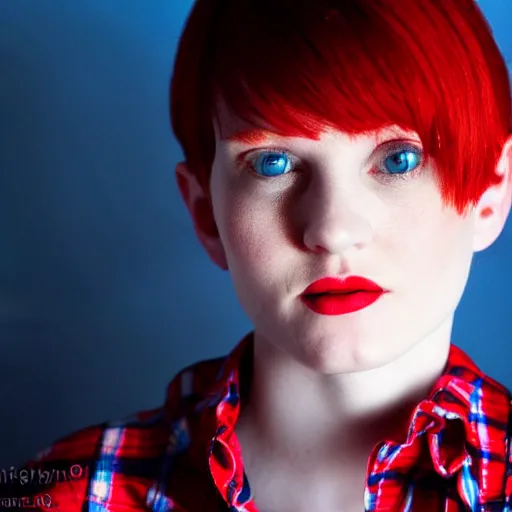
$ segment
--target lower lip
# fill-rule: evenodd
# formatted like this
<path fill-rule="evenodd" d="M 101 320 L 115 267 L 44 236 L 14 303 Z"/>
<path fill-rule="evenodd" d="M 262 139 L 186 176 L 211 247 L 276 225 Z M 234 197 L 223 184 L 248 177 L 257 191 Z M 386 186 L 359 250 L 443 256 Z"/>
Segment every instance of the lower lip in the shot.
<path fill-rule="evenodd" d="M 339 294 L 311 295 L 302 296 L 302 300 L 306 306 L 316 313 L 326 315 L 333 316 L 347 314 L 361 310 L 369 306 L 378 300 L 383 295 L 383 291 L 374 292 L 366 291 L 351 292 L 353 293 Z"/>

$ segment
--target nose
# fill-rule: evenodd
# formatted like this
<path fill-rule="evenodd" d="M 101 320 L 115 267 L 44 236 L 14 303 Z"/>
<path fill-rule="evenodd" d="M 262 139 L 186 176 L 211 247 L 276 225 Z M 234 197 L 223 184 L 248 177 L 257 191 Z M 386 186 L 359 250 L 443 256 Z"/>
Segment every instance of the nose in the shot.
<path fill-rule="evenodd" d="M 326 253 L 341 256 L 350 248 L 360 249 L 369 243 L 373 237 L 373 230 L 371 220 L 371 204 L 363 199 L 363 193 L 343 191 L 339 187 L 328 186 L 320 193 L 304 195 L 302 205 L 305 218 L 303 236 L 304 245 L 311 251 L 317 253 Z"/>

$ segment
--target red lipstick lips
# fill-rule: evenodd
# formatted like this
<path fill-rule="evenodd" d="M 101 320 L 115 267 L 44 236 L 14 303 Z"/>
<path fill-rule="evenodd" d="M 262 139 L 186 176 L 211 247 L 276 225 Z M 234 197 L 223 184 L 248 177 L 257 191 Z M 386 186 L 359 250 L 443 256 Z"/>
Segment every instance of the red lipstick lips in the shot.
<path fill-rule="evenodd" d="M 386 291 L 371 280 L 357 276 L 350 276 L 344 279 L 332 277 L 327 277 L 314 282 L 304 291 L 301 297 L 304 304 L 316 313 L 331 316 L 351 313 L 362 309 L 372 304 L 379 299 Z"/>

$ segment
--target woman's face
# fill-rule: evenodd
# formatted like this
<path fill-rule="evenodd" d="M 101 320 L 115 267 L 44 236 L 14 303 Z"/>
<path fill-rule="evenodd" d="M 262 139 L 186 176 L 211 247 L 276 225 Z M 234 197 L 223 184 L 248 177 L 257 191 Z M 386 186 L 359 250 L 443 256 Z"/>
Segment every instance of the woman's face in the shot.
<path fill-rule="evenodd" d="M 423 161 L 420 141 L 416 134 L 402 131 L 395 127 L 379 132 L 351 138 L 342 132 L 327 131 L 317 140 L 298 138 L 280 138 L 267 133 L 269 139 L 245 143 L 229 139 L 237 133 L 256 129 L 233 115 L 221 106 L 219 123 L 216 127 L 216 153 L 212 169 L 211 190 L 214 216 L 227 263 L 241 304 L 254 325 L 257 335 L 311 368 L 324 373 L 348 373 L 379 367 L 397 358 L 419 342 L 441 330 L 449 329 L 467 280 L 473 253 L 474 212 L 462 217 L 443 203 L 431 163 Z M 325 276 L 343 276 L 356 275 L 370 279 L 388 291 L 372 304 L 355 312 L 338 315 L 316 313 L 304 304 L 301 295 L 311 283 Z"/>

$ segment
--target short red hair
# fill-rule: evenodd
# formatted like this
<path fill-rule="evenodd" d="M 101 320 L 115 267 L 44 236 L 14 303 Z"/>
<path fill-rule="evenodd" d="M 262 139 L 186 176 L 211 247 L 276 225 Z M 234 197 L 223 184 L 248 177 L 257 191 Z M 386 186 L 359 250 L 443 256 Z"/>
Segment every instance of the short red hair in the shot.
<path fill-rule="evenodd" d="M 171 117 L 173 130 L 188 163 L 195 171 L 202 186 L 208 192 L 215 147 L 213 123 L 217 95 L 239 116 L 256 124 L 260 118 L 282 135 L 316 138 L 327 125 L 353 135 L 395 124 L 418 133 L 426 155 L 436 163 L 440 188 L 444 201 L 462 214 L 468 205 L 474 205 L 489 186 L 501 182 L 495 171 L 505 140 L 512 131 L 511 91 L 508 70 L 487 22 L 474 0 L 196 0 L 179 42 L 171 86 Z"/>

